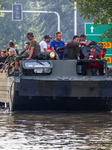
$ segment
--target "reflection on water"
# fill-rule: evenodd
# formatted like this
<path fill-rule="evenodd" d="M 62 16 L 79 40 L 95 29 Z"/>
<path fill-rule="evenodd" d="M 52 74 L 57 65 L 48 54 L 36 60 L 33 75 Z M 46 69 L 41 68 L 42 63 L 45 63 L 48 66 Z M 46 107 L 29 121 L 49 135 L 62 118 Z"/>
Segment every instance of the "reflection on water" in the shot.
<path fill-rule="evenodd" d="M 112 114 L 107 112 L 101 113 L 93 112 L 95 113 L 88 113 L 90 112 L 84 113 L 78 113 L 74 112 L 70 113 L 44 112 L 27 112 L 29 113 L 23 112 L 16 112 L 11 114 L 7 113 L 0 113 L 0 150 L 56 150 L 102 150 L 106 149 L 107 150 L 111 150 L 112 148 Z"/>

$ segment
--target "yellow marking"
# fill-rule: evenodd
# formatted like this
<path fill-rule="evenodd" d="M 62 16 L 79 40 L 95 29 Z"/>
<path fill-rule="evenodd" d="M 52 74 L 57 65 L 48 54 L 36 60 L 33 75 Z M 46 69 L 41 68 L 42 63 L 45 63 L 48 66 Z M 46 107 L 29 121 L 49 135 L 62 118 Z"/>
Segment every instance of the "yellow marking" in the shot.
<path fill-rule="evenodd" d="M 111 42 L 100 42 L 98 43 L 103 43 L 103 48 L 111 48 Z"/>
<path fill-rule="evenodd" d="M 104 57 L 106 61 L 107 59 L 107 63 L 111 63 L 111 57 Z"/>

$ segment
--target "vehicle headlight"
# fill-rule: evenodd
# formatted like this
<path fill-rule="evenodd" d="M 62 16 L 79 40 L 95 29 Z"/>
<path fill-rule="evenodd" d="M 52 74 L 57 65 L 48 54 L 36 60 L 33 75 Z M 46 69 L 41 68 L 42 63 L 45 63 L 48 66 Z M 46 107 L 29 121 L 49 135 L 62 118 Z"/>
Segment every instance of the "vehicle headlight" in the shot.
<path fill-rule="evenodd" d="M 45 68 L 43 71 L 43 73 L 47 73 L 47 74 L 51 73 L 51 68 Z"/>
<path fill-rule="evenodd" d="M 43 73 L 43 69 L 34 69 L 34 73 Z"/>
<path fill-rule="evenodd" d="M 53 58 L 51 59 L 55 58 L 55 54 L 56 56 L 55 52 L 51 51 L 53 52 L 50 52 L 49 56 L 50 54 L 50 58 Z"/>
<path fill-rule="evenodd" d="M 52 68 L 46 68 L 42 69 L 38 68 L 40 69 L 34 69 L 34 73 L 39 74 L 50 74 L 52 70 L 50 69 Z"/>

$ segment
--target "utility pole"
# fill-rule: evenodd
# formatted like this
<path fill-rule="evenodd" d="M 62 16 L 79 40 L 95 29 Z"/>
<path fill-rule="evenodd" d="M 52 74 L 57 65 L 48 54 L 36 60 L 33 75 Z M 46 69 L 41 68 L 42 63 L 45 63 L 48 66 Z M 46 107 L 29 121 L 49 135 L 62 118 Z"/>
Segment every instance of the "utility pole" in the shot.
<path fill-rule="evenodd" d="M 77 35 L 77 6 L 76 8 L 77 3 L 75 1 L 74 4 L 74 35 Z"/>

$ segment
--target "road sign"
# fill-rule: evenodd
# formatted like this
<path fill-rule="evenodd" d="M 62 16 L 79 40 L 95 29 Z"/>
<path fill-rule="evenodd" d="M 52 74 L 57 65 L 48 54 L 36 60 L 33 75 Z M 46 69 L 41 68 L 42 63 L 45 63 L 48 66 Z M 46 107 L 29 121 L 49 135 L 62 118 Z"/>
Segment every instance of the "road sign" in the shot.
<path fill-rule="evenodd" d="M 111 42 L 100 42 L 103 43 L 103 47 L 106 48 L 110 49 L 111 48 L 112 48 L 111 44 L 112 46 Z"/>
<path fill-rule="evenodd" d="M 85 28 L 85 34 L 88 35 L 95 35 L 93 34 L 98 35 L 104 34 L 103 33 L 103 32 L 108 30 L 109 28 L 110 30 L 110 25 L 106 26 L 108 25 L 104 25 L 98 24 L 94 25 L 91 23 L 86 23 Z"/>
<path fill-rule="evenodd" d="M 92 34 L 94 30 L 94 27 L 92 26 L 90 28 Z"/>
<path fill-rule="evenodd" d="M 111 64 L 111 62 L 112 58 L 110 57 L 105 57 L 104 57 L 106 61 L 107 59 L 107 63 L 110 64 Z"/>
<path fill-rule="evenodd" d="M 96 26 L 92 23 L 86 23 L 85 26 L 85 33 L 87 37 L 86 39 L 89 41 L 96 41 L 98 45 L 99 42 L 102 42 L 103 43 L 103 47 L 107 49 L 107 54 L 106 52 L 105 59 L 106 59 L 109 66 L 112 66 L 112 60 L 111 62 L 112 58 L 112 43 L 111 42 L 107 42 L 107 41 L 106 37 L 103 41 L 100 41 L 99 36 L 100 38 L 101 34 L 103 34 L 104 31 L 106 31 L 111 28 L 110 25 L 106 26 L 108 25 L 103 25 L 103 26 L 100 24 L 96 24 Z"/>
<path fill-rule="evenodd" d="M 12 20 L 15 21 L 22 21 L 23 17 L 22 8 L 22 4 L 13 4 L 12 7 Z"/>

